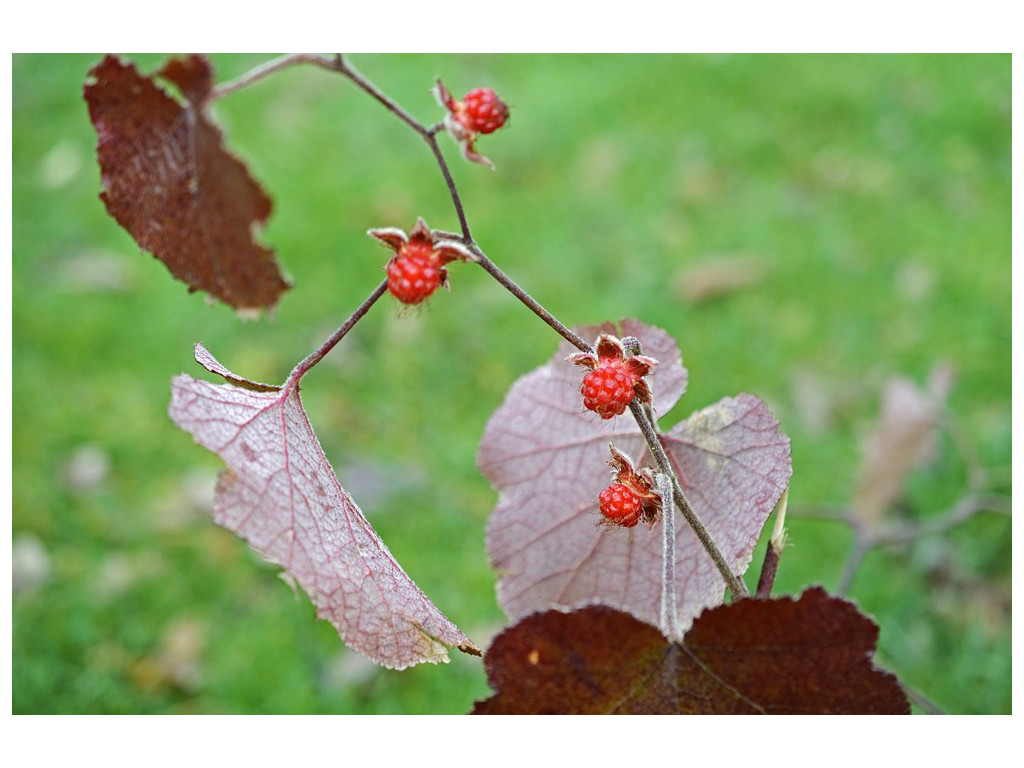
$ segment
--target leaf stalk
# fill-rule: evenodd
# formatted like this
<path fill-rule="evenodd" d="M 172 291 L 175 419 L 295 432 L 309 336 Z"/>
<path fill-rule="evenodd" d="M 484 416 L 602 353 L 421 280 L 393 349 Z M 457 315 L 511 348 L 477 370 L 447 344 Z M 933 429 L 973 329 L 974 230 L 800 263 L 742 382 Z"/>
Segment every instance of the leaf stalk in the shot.
<path fill-rule="evenodd" d="M 676 594 L 675 572 L 676 560 L 676 543 L 673 482 L 671 476 L 659 472 L 656 476 L 659 493 L 662 499 L 663 507 L 669 511 L 662 514 L 663 547 L 662 599 L 661 603 L 660 622 L 663 634 L 672 641 L 681 641 L 683 634 L 680 630 Z"/>
<path fill-rule="evenodd" d="M 685 496 L 676 472 L 661 441 L 661 437 L 641 403 L 635 398 L 630 404 L 630 409 L 661 472 L 671 479 L 675 504 L 678 508 L 719 571 L 732 595 L 734 600 L 749 596 L 749 593 L 741 579 L 735 575 L 719 548 Z"/>

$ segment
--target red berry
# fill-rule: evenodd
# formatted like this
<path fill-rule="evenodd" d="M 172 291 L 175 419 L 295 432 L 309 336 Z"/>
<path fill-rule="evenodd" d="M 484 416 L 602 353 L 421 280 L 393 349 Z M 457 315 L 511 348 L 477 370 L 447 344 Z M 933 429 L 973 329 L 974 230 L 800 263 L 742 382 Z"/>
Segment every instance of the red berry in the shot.
<path fill-rule="evenodd" d="M 617 483 L 608 487 L 601 492 L 599 499 L 600 511 L 609 522 L 625 527 L 632 527 L 636 525 L 643 510 L 642 498 L 626 485 Z"/>
<path fill-rule="evenodd" d="M 478 88 L 467 93 L 462 102 L 461 121 L 469 129 L 482 134 L 488 134 L 493 132 L 504 125 L 508 117 L 509 111 L 507 106 L 491 88 Z"/>
<path fill-rule="evenodd" d="M 581 390 L 586 408 L 596 412 L 602 419 L 609 419 L 624 412 L 633 398 L 636 380 L 634 375 L 622 361 L 611 360 L 603 363 L 598 367 L 584 376 Z"/>
<path fill-rule="evenodd" d="M 444 282 L 445 271 L 439 260 L 429 246 L 417 247 L 417 243 L 410 243 L 403 247 L 387 265 L 388 289 L 397 299 L 406 304 L 416 304 L 426 299 Z"/>

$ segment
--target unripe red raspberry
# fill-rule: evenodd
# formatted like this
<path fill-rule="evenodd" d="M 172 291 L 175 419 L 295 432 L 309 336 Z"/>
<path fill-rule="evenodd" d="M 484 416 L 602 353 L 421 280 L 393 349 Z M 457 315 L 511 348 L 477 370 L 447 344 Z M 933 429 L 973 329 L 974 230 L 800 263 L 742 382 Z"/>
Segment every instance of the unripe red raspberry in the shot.
<path fill-rule="evenodd" d="M 456 240 L 432 232 L 421 217 L 408 235 L 402 230 L 390 227 L 369 230 L 368 234 L 392 249 L 395 254 L 386 265 L 387 289 L 404 304 L 416 304 L 423 301 L 442 285 L 447 287 L 447 272 L 444 265 L 455 260 L 473 261 L 476 257 L 465 245 Z"/>
<path fill-rule="evenodd" d="M 634 389 L 637 379 L 622 361 L 612 360 L 604 362 L 598 367 L 584 376 L 581 390 L 586 408 L 595 412 L 603 419 L 608 419 L 621 414 L 626 410 L 634 396 Z"/>
<path fill-rule="evenodd" d="M 476 152 L 474 144 L 480 135 L 492 133 L 505 124 L 509 115 L 509 107 L 489 88 L 479 88 L 469 91 L 461 102 L 455 98 L 439 79 L 433 92 L 445 110 L 444 127 L 461 147 L 463 154 L 467 159 L 493 168 L 493 164 L 485 157 Z"/>
<path fill-rule="evenodd" d="M 635 469 L 633 462 L 629 457 L 610 444 L 611 459 L 607 462 L 613 469 L 612 484 L 600 493 L 598 502 L 599 510 L 603 517 L 598 524 L 631 528 L 641 521 L 652 527 L 660 518 L 662 510 L 662 499 L 654 489 L 655 482 L 652 471 L 648 468 Z"/>
<path fill-rule="evenodd" d="M 491 88 L 478 88 L 468 92 L 462 101 L 461 120 L 470 130 L 483 134 L 492 133 L 505 124 L 509 114 L 508 107 Z"/>
<path fill-rule="evenodd" d="M 626 357 L 626 349 L 622 341 L 606 332 L 597 337 L 594 352 L 580 352 L 569 356 L 568 360 L 590 370 L 584 377 L 581 387 L 585 407 L 595 412 L 604 419 L 610 419 L 624 412 L 634 397 L 641 403 L 652 404 L 651 388 L 643 378 L 658 364 L 656 359 L 639 354 Z M 639 349 L 639 342 L 634 339 L 631 345 Z"/>
<path fill-rule="evenodd" d="M 433 293 L 444 281 L 445 271 L 436 258 L 432 258 L 431 250 L 427 247 L 425 255 L 418 254 L 413 247 L 407 246 L 404 250 L 390 260 L 386 268 L 389 291 L 404 304 L 416 304 L 421 302 Z"/>
<path fill-rule="evenodd" d="M 635 526 L 639 520 L 643 509 L 643 502 L 640 496 L 625 484 L 615 483 L 602 491 L 599 497 L 600 511 L 609 522 L 626 528 Z"/>

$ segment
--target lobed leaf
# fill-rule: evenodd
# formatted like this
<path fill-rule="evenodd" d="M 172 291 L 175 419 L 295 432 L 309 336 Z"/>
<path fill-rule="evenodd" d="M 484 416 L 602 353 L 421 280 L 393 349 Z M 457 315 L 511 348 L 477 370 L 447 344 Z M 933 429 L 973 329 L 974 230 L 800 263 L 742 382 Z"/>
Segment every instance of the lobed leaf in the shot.
<path fill-rule="evenodd" d="M 186 98 L 184 106 L 163 91 L 152 78 L 140 75 L 134 66 L 109 55 L 91 69 L 84 94 L 98 138 L 97 153 L 102 173 L 102 198 L 110 215 L 122 225 L 142 248 L 161 260 L 176 278 L 188 284 L 191 290 L 202 290 L 237 309 L 272 308 L 289 285 L 279 271 L 271 251 L 255 242 L 252 234 L 264 225 L 273 207 L 269 198 L 252 178 L 244 164 L 223 149 L 221 133 L 205 112 L 212 85 L 212 72 L 206 59 L 196 55 L 180 60 L 171 60 L 158 75 L 175 84 Z"/>
<path fill-rule="evenodd" d="M 218 482 L 214 510 L 214 521 L 239 535 L 268 560 L 283 567 L 311 598 L 320 617 L 332 622 L 345 644 L 385 667 L 400 669 L 422 662 L 448 661 L 447 646 L 480 656 L 480 650 L 438 610 L 406 574 L 337 479 L 302 408 L 297 383 L 277 388 L 250 382 L 231 373 L 200 345 L 196 345 L 196 359 L 208 370 L 228 379 L 226 384 L 215 384 L 182 374 L 173 379 L 170 416 L 178 426 L 192 434 L 197 442 L 220 456 L 228 466 Z"/>
<path fill-rule="evenodd" d="M 703 611 L 680 643 L 671 643 L 655 628 L 630 615 L 605 606 L 592 606 L 568 613 L 553 610 L 529 616 L 496 637 L 484 658 L 489 681 L 495 695 L 476 704 L 472 714 L 909 714 L 909 703 L 896 678 L 872 664 L 879 627 L 849 602 L 812 587 L 797 599 L 748 599 Z"/>
<path fill-rule="evenodd" d="M 552 607 L 570 609 L 597 602 L 623 610 L 656 625 L 660 610 L 663 553 L 660 528 L 599 526 L 598 496 L 609 481 L 609 441 L 634 459 L 637 466 L 654 466 L 642 436 L 630 413 L 605 421 L 583 408 L 579 391 L 582 371 L 564 359 L 573 350 L 564 344 L 548 363 L 518 380 L 489 422 L 479 448 L 478 465 L 500 494 L 487 528 L 487 550 L 498 575 L 498 601 L 512 620 Z M 787 484 L 791 473 L 788 441 L 760 399 L 741 394 L 696 413 L 664 437 L 664 443 L 690 502 L 737 573 L 745 571 L 764 523 Z M 677 611 L 684 631 L 703 608 L 721 603 L 726 584 L 690 528 L 681 521 L 677 526 Z M 632 320 L 620 324 L 576 329 L 583 338 L 595 338 L 601 332 L 639 337 L 643 353 L 660 361 L 650 378 L 657 413 L 665 413 L 685 391 L 687 375 L 675 342 L 663 331 Z"/>

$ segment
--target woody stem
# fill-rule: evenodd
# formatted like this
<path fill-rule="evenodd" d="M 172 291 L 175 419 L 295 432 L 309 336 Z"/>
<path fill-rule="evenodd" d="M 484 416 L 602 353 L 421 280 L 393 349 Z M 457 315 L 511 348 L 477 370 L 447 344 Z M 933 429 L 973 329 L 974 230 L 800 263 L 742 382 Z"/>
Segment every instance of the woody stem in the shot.
<path fill-rule="evenodd" d="M 297 385 L 302 376 L 310 370 L 326 356 L 370 309 L 387 290 L 387 281 L 383 280 L 364 301 L 336 331 L 313 352 L 295 366 L 284 386 L 286 388 Z"/>

